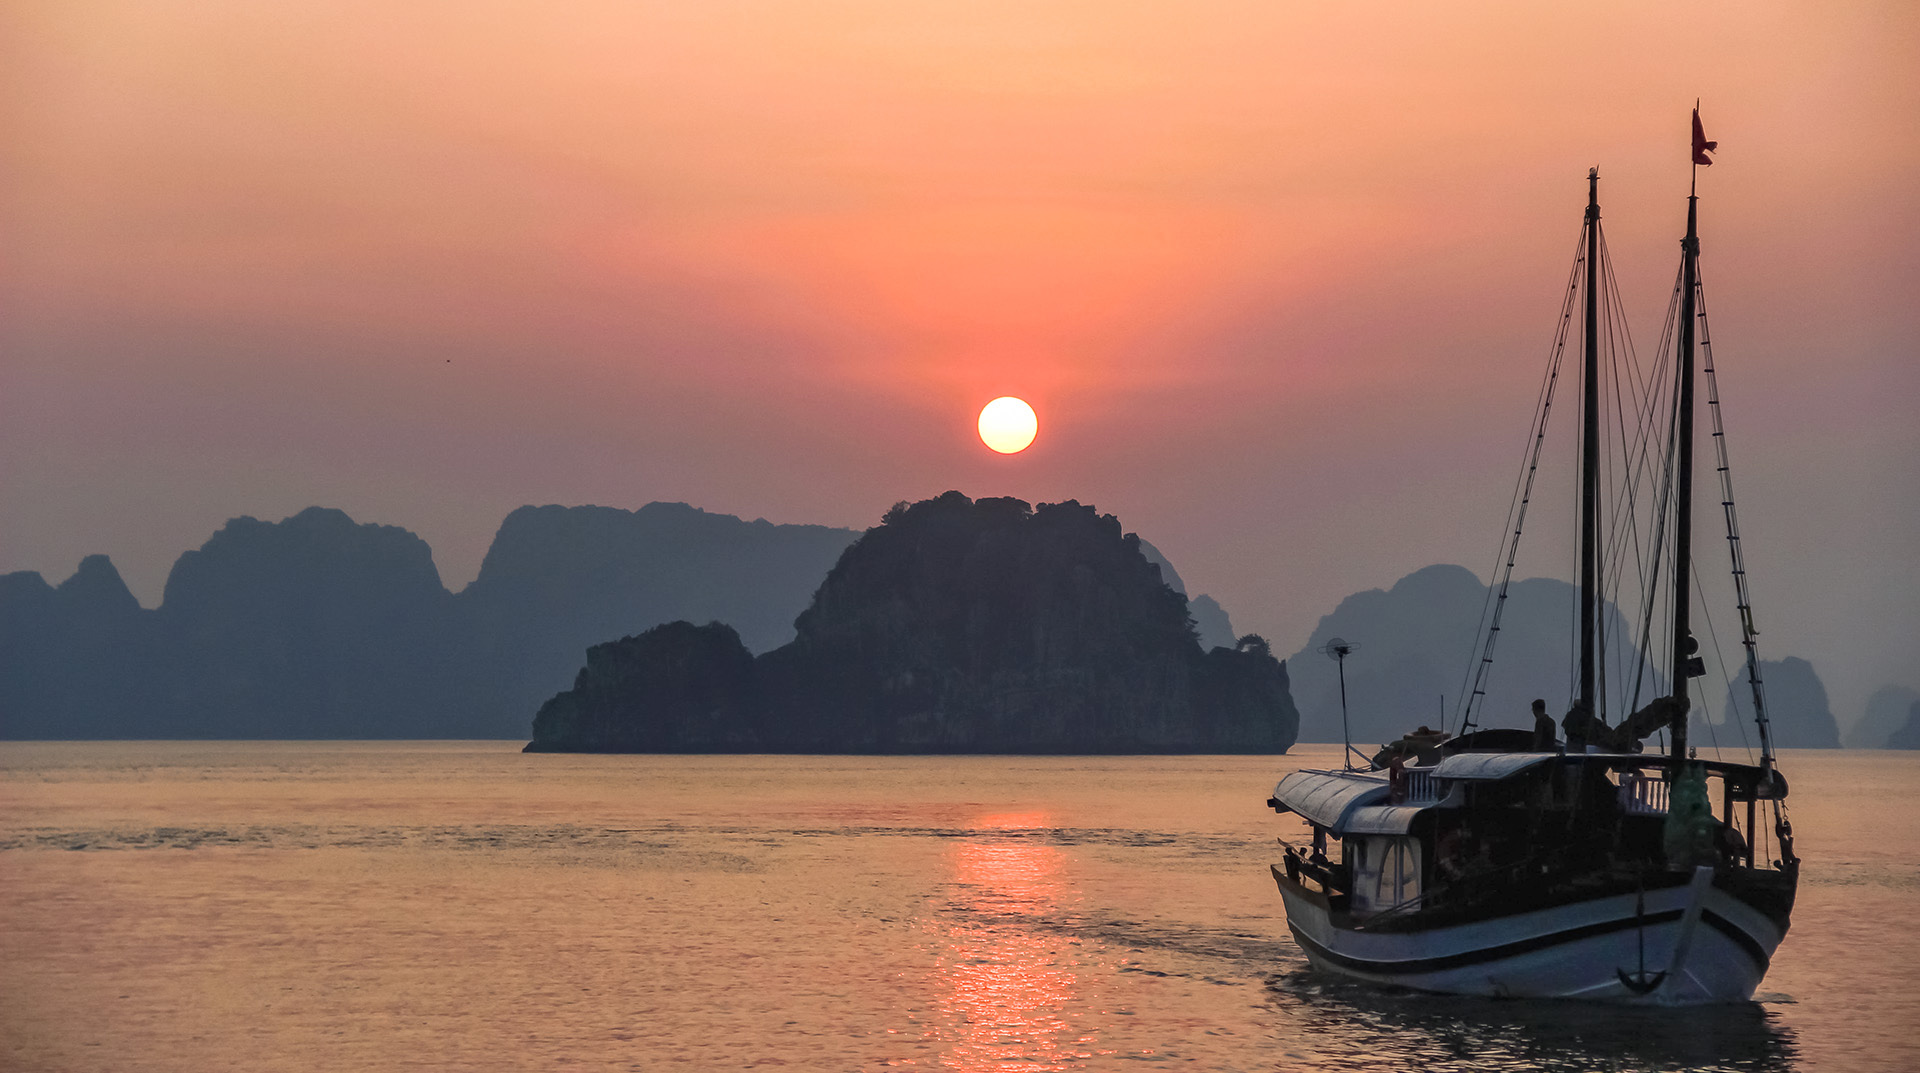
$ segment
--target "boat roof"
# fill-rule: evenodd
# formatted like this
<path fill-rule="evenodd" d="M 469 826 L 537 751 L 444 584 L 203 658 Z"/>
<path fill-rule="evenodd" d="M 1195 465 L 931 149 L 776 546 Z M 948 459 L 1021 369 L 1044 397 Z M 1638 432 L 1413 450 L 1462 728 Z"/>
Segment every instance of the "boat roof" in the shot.
<path fill-rule="evenodd" d="M 1351 810 L 1347 816 L 1342 834 L 1378 834 L 1395 835 L 1409 833 L 1415 819 L 1422 813 L 1430 810 L 1429 806 L 1395 805 L 1381 806 L 1363 806 Z"/>
<path fill-rule="evenodd" d="M 1321 827 L 1342 829 L 1342 822 L 1352 810 L 1362 806 L 1384 802 L 1391 791 L 1386 772 L 1358 772 L 1311 770 L 1298 770 L 1285 775 L 1275 787 L 1273 800 Z"/>
<path fill-rule="evenodd" d="M 1445 757 L 1431 771 L 1432 777 L 1451 780 L 1502 780 L 1555 759 L 1559 754 L 1546 752 L 1464 752 Z"/>
<path fill-rule="evenodd" d="M 1272 803 L 1279 808 L 1296 812 L 1311 823 L 1341 833 L 1399 834 L 1408 831 L 1415 817 L 1438 802 L 1415 805 L 1389 805 L 1391 779 L 1387 770 L 1345 771 L 1304 769 L 1286 774 L 1274 788 Z M 1617 771 L 1641 771 L 1669 766 L 1669 759 L 1659 754 L 1566 754 L 1542 752 L 1491 752 L 1457 752 L 1429 768 L 1407 768 L 1428 773 L 1438 782 L 1473 781 L 1499 781 L 1517 777 L 1549 763 L 1591 765 Z M 1726 778 L 1737 795 L 1786 797 L 1786 781 L 1778 774 L 1758 767 L 1717 761 L 1698 761 L 1700 767 Z"/>

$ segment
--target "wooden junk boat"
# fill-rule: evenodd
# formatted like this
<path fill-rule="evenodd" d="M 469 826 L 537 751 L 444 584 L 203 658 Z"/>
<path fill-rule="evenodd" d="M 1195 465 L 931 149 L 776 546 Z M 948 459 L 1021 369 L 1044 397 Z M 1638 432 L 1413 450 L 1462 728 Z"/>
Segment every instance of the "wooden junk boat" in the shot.
<path fill-rule="evenodd" d="M 1314 967 L 1363 980 L 1447 993 L 1678 1005 L 1750 1000 L 1789 928 L 1799 867 L 1784 806 L 1787 787 L 1772 750 L 1698 270 L 1697 183 L 1690 193 L 1681 268 L 1661 353 L 1675 358 L 1638 381 L 1634 411 L 1641 457 L 1620 468 L 1637 471 L 1652 537 L 1632 567 L 1642 580 L 1640 652 L 1663 651 L 1660 668 L 1639 667 L 1633 692 L 1671 691 L 1642 706 L 1638 697 L 1610 699 L 1596 667 L 1607 655 L 1602 616 L 1608 559 L 1601 546 L 1604 501 L 1632 503 L 1628 494 L 1602 497 L 1598 303 L 1612 276 L 1604 267 L 1596 169 L 1590 173 L 1584 229 L 1503 550 L 1506 568 L 1476 640 L 1477 669 L 1460 705 L 1460 734 L 1444 740 L 1405 738 L 1363 766 L 1290 772 L 1275 788 L 1269 806 L 1303 818 L 1311 844 L 1285 847 L 1284 861 L 1272 867 L 1292 933 Z M 1559 726 L 1540 714 L 1534 730 L 1475 729 L 1560 361 L 1580 297 L 1584 299 L 1578 659 L 1571 709 Z M 1689 681 L 1704 674 L 1690 620 L 1696 350 L 1704 356 L 1704 379 L 1759 753 L 1746 764 L 1699 758 L 1688 742 Z M 1695 110 L 1694 164 L 1711 163 Z M 1666 748 L 1642 752 L 1643 740 L 1663 735 Z"/>

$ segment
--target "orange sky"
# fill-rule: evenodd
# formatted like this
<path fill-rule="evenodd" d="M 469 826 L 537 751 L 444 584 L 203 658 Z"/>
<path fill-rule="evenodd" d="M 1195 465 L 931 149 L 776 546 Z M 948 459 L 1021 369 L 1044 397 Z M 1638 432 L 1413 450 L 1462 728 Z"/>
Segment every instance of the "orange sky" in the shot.
<path fill-rule="evenodd" d="M 1702 178 L 1706 272 L 1759 593 L 1798 612 L 1774 621 L 1766 652 L 1814 659 L 1847 723 L 1867 694 L 1920 664 L 1920 436 L 1915 431 L 1920 32 L 1912 4 L 1621 4 L 1599 12 L 1536 4 L 1030 3 L 109 3 L 59 0 L 0 8 L 0 567 L 64 576 L 84 552 L 107 551 L 150 604 L 173 557 L 240 512 L 274 519 L 317 502 L 422 533 L 453 586 L 469 580 L 500 516 L 519 503 L 681 500 L 750 517 L 867 526 L 892 502 L 946 490 L 1095 502 L 1162 547 L 1194 586 L 1290 651 L 1338 597 L 1440 560 L 1486 572 L 1584 201 L 1585 168 L 1599 163 L 1609 240 L 1643 346 L 1657 333 L 1683 224 L 1687 111 L 1696 95 L 1722 152 Z M 1040 410 L 1042 438 L 1023 456 L 996 458 L 971 437 L 978 406 L 1010 392 Z"/>

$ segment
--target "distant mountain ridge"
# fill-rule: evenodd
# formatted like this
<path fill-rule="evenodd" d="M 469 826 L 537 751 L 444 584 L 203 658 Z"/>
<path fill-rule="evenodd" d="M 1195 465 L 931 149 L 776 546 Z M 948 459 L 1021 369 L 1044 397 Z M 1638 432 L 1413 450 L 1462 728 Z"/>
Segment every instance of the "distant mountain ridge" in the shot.
<path fill-rule="evenodd" d="M 1347 597 L 1317 625 L 1305 646 L 1289 658 L 1297 702 L 1302 710 L 1302 740 L 1339 742 L 1342 736 L 1338 667 L 1319 650 L 1335 636 L 1359 644 L 1345 662 L 1351 740 L 1367 752 L 1422 725 L 1441 728 L 1454 718 L 1466 674 L 1480 656 L 1473 648 L 1477 626 L 1488 599 L 1488 588 L 1465 567 L 1440 564 L 1419 569 L 1386 588 L 1369 590 Z M 1544 697 L 1557 718 L 1567 709 L 1574 587 L 1556 579 L 1533 578 L 1511 584 L 1492 672 L 1479 708 L 1478 726 L 1531 728 L 1530 703 Z M 1621 660 L 1609 661 L 1615 697 L 1620 695 L 1635 653 L 1623 651 Z M 1615 631 L 1624 636 L 1624 621 L 1611 605 L 1606 611 Z"/>
<path fill-rule="evenodd" d="M 90 555 L 57 587 L 32 571 L 0 575 L 0 738 L 525 737 L 532 712 L 572 681 L 587 648 L 673 620 L 730 622 L 749 652 L 766 653 L 794 638 L 793 623 L 842 551 L 860 535 L 852 529 L 749 521 L 673 502 L 637 508 L 529 506 L 507 515 L 475 581 L 457 593 L 445 590 L 426 542 L 402 527 L 358 523 L 339 510 L 312 508 L 276 523 L 237 517 L 175 563 L 160 608 L 142 609 L 106 555 Z M 1442 694 L 1452 714 L 1486 587 L 1462 566 L 1434 566 L 1343 600 L 1286 661 L 1303 741 L 1340 741 L 1337 668 L 1317 651 L 1334 634 L 1362 643 L 1347 665 L 1355 743 L 1372 746 L 1439 719 Z M 1567 696 L 1569 585 L 1535 578 L 1515 584 L 1481 725 L 1524 727 L 1529 700 Z M 1823 685 L 1805 661 L 1785 660 L 1763 667 L 1776 738 L 1783 747 L 1832 745 L 1836 739 Z M 1913 693 L 1901 687 L 1882 691 L 1855 732 L 1867 748 L 1908 741 Z M 1744 706 L 1745 680 L 1736 673 L 1730 696 L 1699 681 L 1695 693 L 1722 708 L 1694 740 L 1737 745 L 1752 727 L 1724 728 L 1726 706 Z M 1187 600 L 1204 648 L 1233 647 L 1233 628 L 1218 603 L 1203 595 Z M 1143 539 L 1141 552 L 1176 592 L 1186 588 L 1176 571 Z"/>
<path fill-rule="evenodd" d="M 315 506 L 278 522 L 236 517 L 174 563 L 158 609 L 142 609 L 106 556 L 91 555 L 58 587 L 31 571 L 0 576 L 0 738 L 524 738 L 538 705 L 570 682 L 587 647 L 676 619 L 729 621 L 749 650 L 768 651 L 793 639 L 793 623 L 842 551 L 860 534 L 850 529 L 744 520 L 678 503 L 651 503 L 639 508 L 526 506 L 503 519 L 476 580 L 457 593 L 445 589 L 426 541 L 402 527 L 357 522 L 342 511 Z M 1227 629 L 1223 611 L 1212 620 L 1215 632 Z"/>
<path fill-rule="evenodd" d="M 588 646 L 676 619 L 730 621 L 749 650 L 766 651 L 793 638 L 793 622 L 841 552 L 859 535 L 854 530 L 812 525 L 778 525 L 707 512 L 681 503 L 652 503 L 633 511 L 601 507 L 520 507 L 505 518 L 474 582 L 456 596 L 476 651 L 484 654 L 487 669 L 476 672 L 498 692 L 498 737 L 523 737 L 537 707 L 571 678 Z"/>
<path fill-rule="evenodd" d="M 504 519 L 476 581 L 456 594 L 444 588 L 426 541 L 402 527 L 358 523 L 340 510 L 315 506 L 276 523 L 237 517 L 175 562 L 158 609 L 141 609 L 106 556 L 91 556 L 57 589 L 32 571 L 0 576 L 0 735 L 9 738 L 291 738 L 524 737 L 534 708 L 568 680 L 587 645 L 678 617 L 728 615 L 743 623 L 751 643 L 770 648 L 793 636 L 791 623 L 840 551 L 858 535 L 853 530 L 744 520 L 676 503 L 653 503 L 633 511 L 602 507 L 523 507 Z"/>
<path fill-rule="evenodd" d="M 200 548 L 182 555 L 169 575 L 153 641 L 163 665 L 151 678 L 158 737 L 219 738 L 272 736 L 285 738 L 445 736 L 458 726 L 456 695 L 445 693 L 462 660 L 453 640 L 460 632 L 455 599 L 442 585 L 426 541 L 401 527 L 356 523 L 341 510 L 314 507 L 274 524 L 247 517 L 231 520 Z"/>
<path fill-rule="evenodd" d="M 1777 748 L 1839 748 L 1841 743 L 1840 733 L 1823 684 L 1809 661 L 1792 656 L 1779 660 L 1758 661 L 1773 742 Z M 1759 748 L 1758 734 L 1753 725 L 1752 691 L 1742 671 L 1728 684 L 1719 724 L 1708 726 L 1696 716 L 1689 740 L 1703 745 L 1712 740 L 1724 748 Z"/>
<path fill-rule="evenodd" d="M 0 575 L 0 735 L 10 738 L 64 737 L 63 728 L 86 725 L 101 712 L 123 711 L 140 701 L 159 666 L 151 641 L 156 613 L 141 608 L 106 555 L 85 557 L 74 575 L 55 588 L 35 571 Z"/>
<path fill-rule="evenodd" d="M 1301 741 L 1342 741 L 1338 666 L 1319 651 L 1333 637 L 1360 642 L 1345 663 L 1351 740 L 1366 752 L 1421 725 L 1457 730 L 1458 700 L 1481 653 L 1472 646 L 1490 590 L 1466 567 L 1441 564 L 1413 571 L 1387 589 L 1372 589 L 1349 596 L 1319 622 L 1306 644 L 1287 659 L 1294 697 L 1301 713 Z M 1477 709 L 1477 726 L 1531 729 L 1530 702 L 1545 698 L 1556 718 L 1567 710 L 1572 695 L 1574 586 L 1556 579 L 1532 578 L 1511 584 L 1485 695 Z M 1807 661 L 1790 657 L 1761 663 L 1775 739 L 1778 747 L 1834 747 L 1839 741 L 1823 685 Z M 1758 742 L 1751 724 L 1749 693 L 1742 674 L 1725 693 L 1696 678 L 1692 741 L 1738 749 L 1743 741 Z M 1618 641 L 1602 669 L 1613 722 L 1632 700 L 1631 680 L 1642 654 L 1631 645 Z M 1638 695 L 1641 706 L 1667 691 L 1664 675 L 1655 675 Z M 1605 608 L 1610 636 L 1630 636 L 1617 608 Z M 1716 723 L 1701 718 L 1711 702 Z"/>
<path fill-rule="evenodd" d="M 1890 684 L 1879 689 L 1870 698 L 1860 719 L 1853 725 L 1845 736 L 1845 743 L 1849 748 L 1917 747 L 1912 745 L 1896 746 L 1890 744 L 1892 738 L 1912 722 L 1912 714 L 1920 705 L 1920 692 L 1902 685 Z"/>
<path fill-rule="evenodd" d="M 1915 700 L 1908 706 L 1905 722 L 1889 736 L 1884 747 L 1891 749 L 1913 750 L 1920 749 L 1920 700 Z"/>

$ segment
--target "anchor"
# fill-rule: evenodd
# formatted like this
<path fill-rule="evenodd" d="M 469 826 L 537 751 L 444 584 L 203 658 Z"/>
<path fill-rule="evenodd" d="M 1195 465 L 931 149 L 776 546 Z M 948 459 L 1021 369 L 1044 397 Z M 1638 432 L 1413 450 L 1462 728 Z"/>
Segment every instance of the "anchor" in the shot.
<path fill-rule="evenodd" d="M 1659 987 L 1671 973 L 1682 968 L 1690 951 L 1691 941 L 1703 911 L 1706 890 L 1711 886 L 1714 870 L 1711 866 L 1701 866 L 1694 869 L 1688 889 L 1688 904 L 1682 918 L 1668 969 L 1655 973 L 1646 970 L 1644 936 L 1644 876 L 1637 894 L 1636 909 L 1637 935 L 1639 943 L 1639 969 L 1633 973 L 1616 967 L 1616 975 L 1627 990 L 1637 996 L 1647 995 Z"/>
<path fill-rule="evenodd" d="M 1625 969 L 1616 968 L 1616 973 L 1623 986 L 1636 995 L 1646 995 L 1660 986 L 1668 974 L 1665 970 L 1648 975 L 1643 968 L 1631 977 Z"/>
<path fill-rule="evenodd" d="M 1622 985 L 1635 995 L 1646 995 L 1660 986 L 1667 976 L 1666 971 L 1649 974 L 1646 968 L 1644 924 L 1644 876 L 1642 876 L 1637 890 L 1636 915 L 1639 968 L 1632 975 L 1622 968 L 1616 968 L 1616 973 Z"/>

